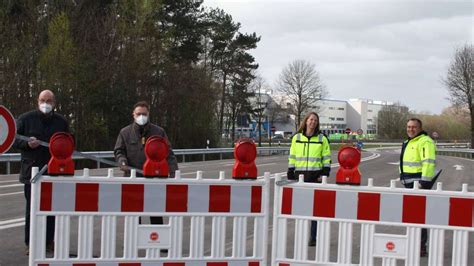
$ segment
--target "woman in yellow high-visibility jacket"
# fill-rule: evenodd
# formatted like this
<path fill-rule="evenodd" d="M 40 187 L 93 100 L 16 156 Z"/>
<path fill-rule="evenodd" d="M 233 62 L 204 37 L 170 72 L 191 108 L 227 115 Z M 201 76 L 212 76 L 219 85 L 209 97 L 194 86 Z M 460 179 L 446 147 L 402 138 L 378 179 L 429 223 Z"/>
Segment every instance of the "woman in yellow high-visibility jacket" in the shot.
<path fill-rule="evenodd" d="M 288 179 L 297 179 L 300 175 L 304 175 L 304 182 L 315 182 L 320 183 L 322 180 L 322 176 L 329 176 L 331 161 L 331 154 L 329 142 L 326 136 L 320 132 L 319 125 L 319 117 L 317 113 L 313 112 L 309 112 L 300 125 L 297 133 L 293 136 L 290 150 L 288 171 L 287 175 Z M 311 222 L 311 237 L 309 243 L 310 246 L 315 246 L 316 242 L 317 226 L 316 220 Z"/>

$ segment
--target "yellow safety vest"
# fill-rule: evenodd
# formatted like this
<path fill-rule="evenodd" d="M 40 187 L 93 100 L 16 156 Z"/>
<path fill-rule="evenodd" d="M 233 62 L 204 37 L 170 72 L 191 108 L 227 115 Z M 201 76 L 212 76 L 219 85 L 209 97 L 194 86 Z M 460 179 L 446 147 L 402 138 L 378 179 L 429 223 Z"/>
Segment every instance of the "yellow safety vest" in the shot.
<path fill-rule="evenodd" d="M 297 171 L 315 171 L 322 170 L 323 167 L 330 167 L 331 161 L 331 154 L 329 142 L 327 138 L 322 133 L 313 136 L 309 138 L 301 133 L 297 133 L 292 139 L 289 158 L 289 163 L 288 167 L 293 168 Z"/>
<path fill-rule="evenodd" d="M 436 147 L 432 139 L 424 132 L 412 139 L 405 140 L 403 144 L 400 160 L 400 168 L 399 166 L 401 180 L 405 183 L 411 183 L 416 180 L 431 181 L 435 175 L 436 161 Z"/>

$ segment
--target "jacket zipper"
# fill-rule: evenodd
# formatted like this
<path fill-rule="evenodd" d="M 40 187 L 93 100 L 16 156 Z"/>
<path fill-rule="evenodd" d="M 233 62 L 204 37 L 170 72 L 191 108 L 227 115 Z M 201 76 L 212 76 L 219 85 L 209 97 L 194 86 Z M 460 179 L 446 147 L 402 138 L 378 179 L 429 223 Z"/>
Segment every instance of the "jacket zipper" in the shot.
<path fill-rule="evenodd" d="M 309 159 L 309 150 L 310 146 L 311 138 L 310 136 L 308 140 L 307 155 L 306 170 L 307 171 L 308 171 Z"/>

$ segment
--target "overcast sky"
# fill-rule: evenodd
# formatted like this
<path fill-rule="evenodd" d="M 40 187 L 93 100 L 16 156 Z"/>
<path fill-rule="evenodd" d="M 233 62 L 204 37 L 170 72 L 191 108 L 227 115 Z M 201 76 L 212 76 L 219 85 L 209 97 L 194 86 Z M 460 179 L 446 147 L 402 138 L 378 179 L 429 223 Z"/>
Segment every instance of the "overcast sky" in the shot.
<path fill-rule="evenodd" d="M 329 98 L 344 100 L 351 98 L 364 98 L 400 102 L 415 111 L 439 114 L 443 108 L 450 106 L 447 91 L 441 81 L 445 74 L 456 48 L 473 42 L 473 1 L 444 0 L 374 0 L 370 1 L 356 0 L 341 0 L 312 1 L 306 0 L 204 0 L 204 6 L 221 8 L 233 17 L 234 21 L 241 23 L 241 32 L 256 32 L 261 38 L 257 48 L 251 52 L 260 66 L 259 72 L 270 86 L 274 88 L 281 70 L 290 62 L 297 59 L 304 59 L 314 63 L 329 93 Z"/>

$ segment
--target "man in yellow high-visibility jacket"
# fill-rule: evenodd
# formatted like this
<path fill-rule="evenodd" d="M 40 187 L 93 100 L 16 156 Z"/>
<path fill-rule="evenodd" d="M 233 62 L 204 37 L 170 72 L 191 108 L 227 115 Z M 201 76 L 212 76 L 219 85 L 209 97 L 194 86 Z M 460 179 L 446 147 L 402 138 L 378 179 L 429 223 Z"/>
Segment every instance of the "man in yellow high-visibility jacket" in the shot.
<path fill-rule="evenodd" d="M 422 128 L 422 121 L 416 118 L 410 118 L 407 123 L 407 131 L 408 139 L 403 142 L 400 158 L 400 182 L 407 188 L 413 188 L 414 184 L 414 181 L 418 181 L 421 189 L 431 189 L 432 181 L 435 176 L 436 168 L 436 146 L 433 141 Z M 427 256 L 426 246 L 427 238 L 427 229 L 422 229 L 421 244 L 420 256 Z"/>

